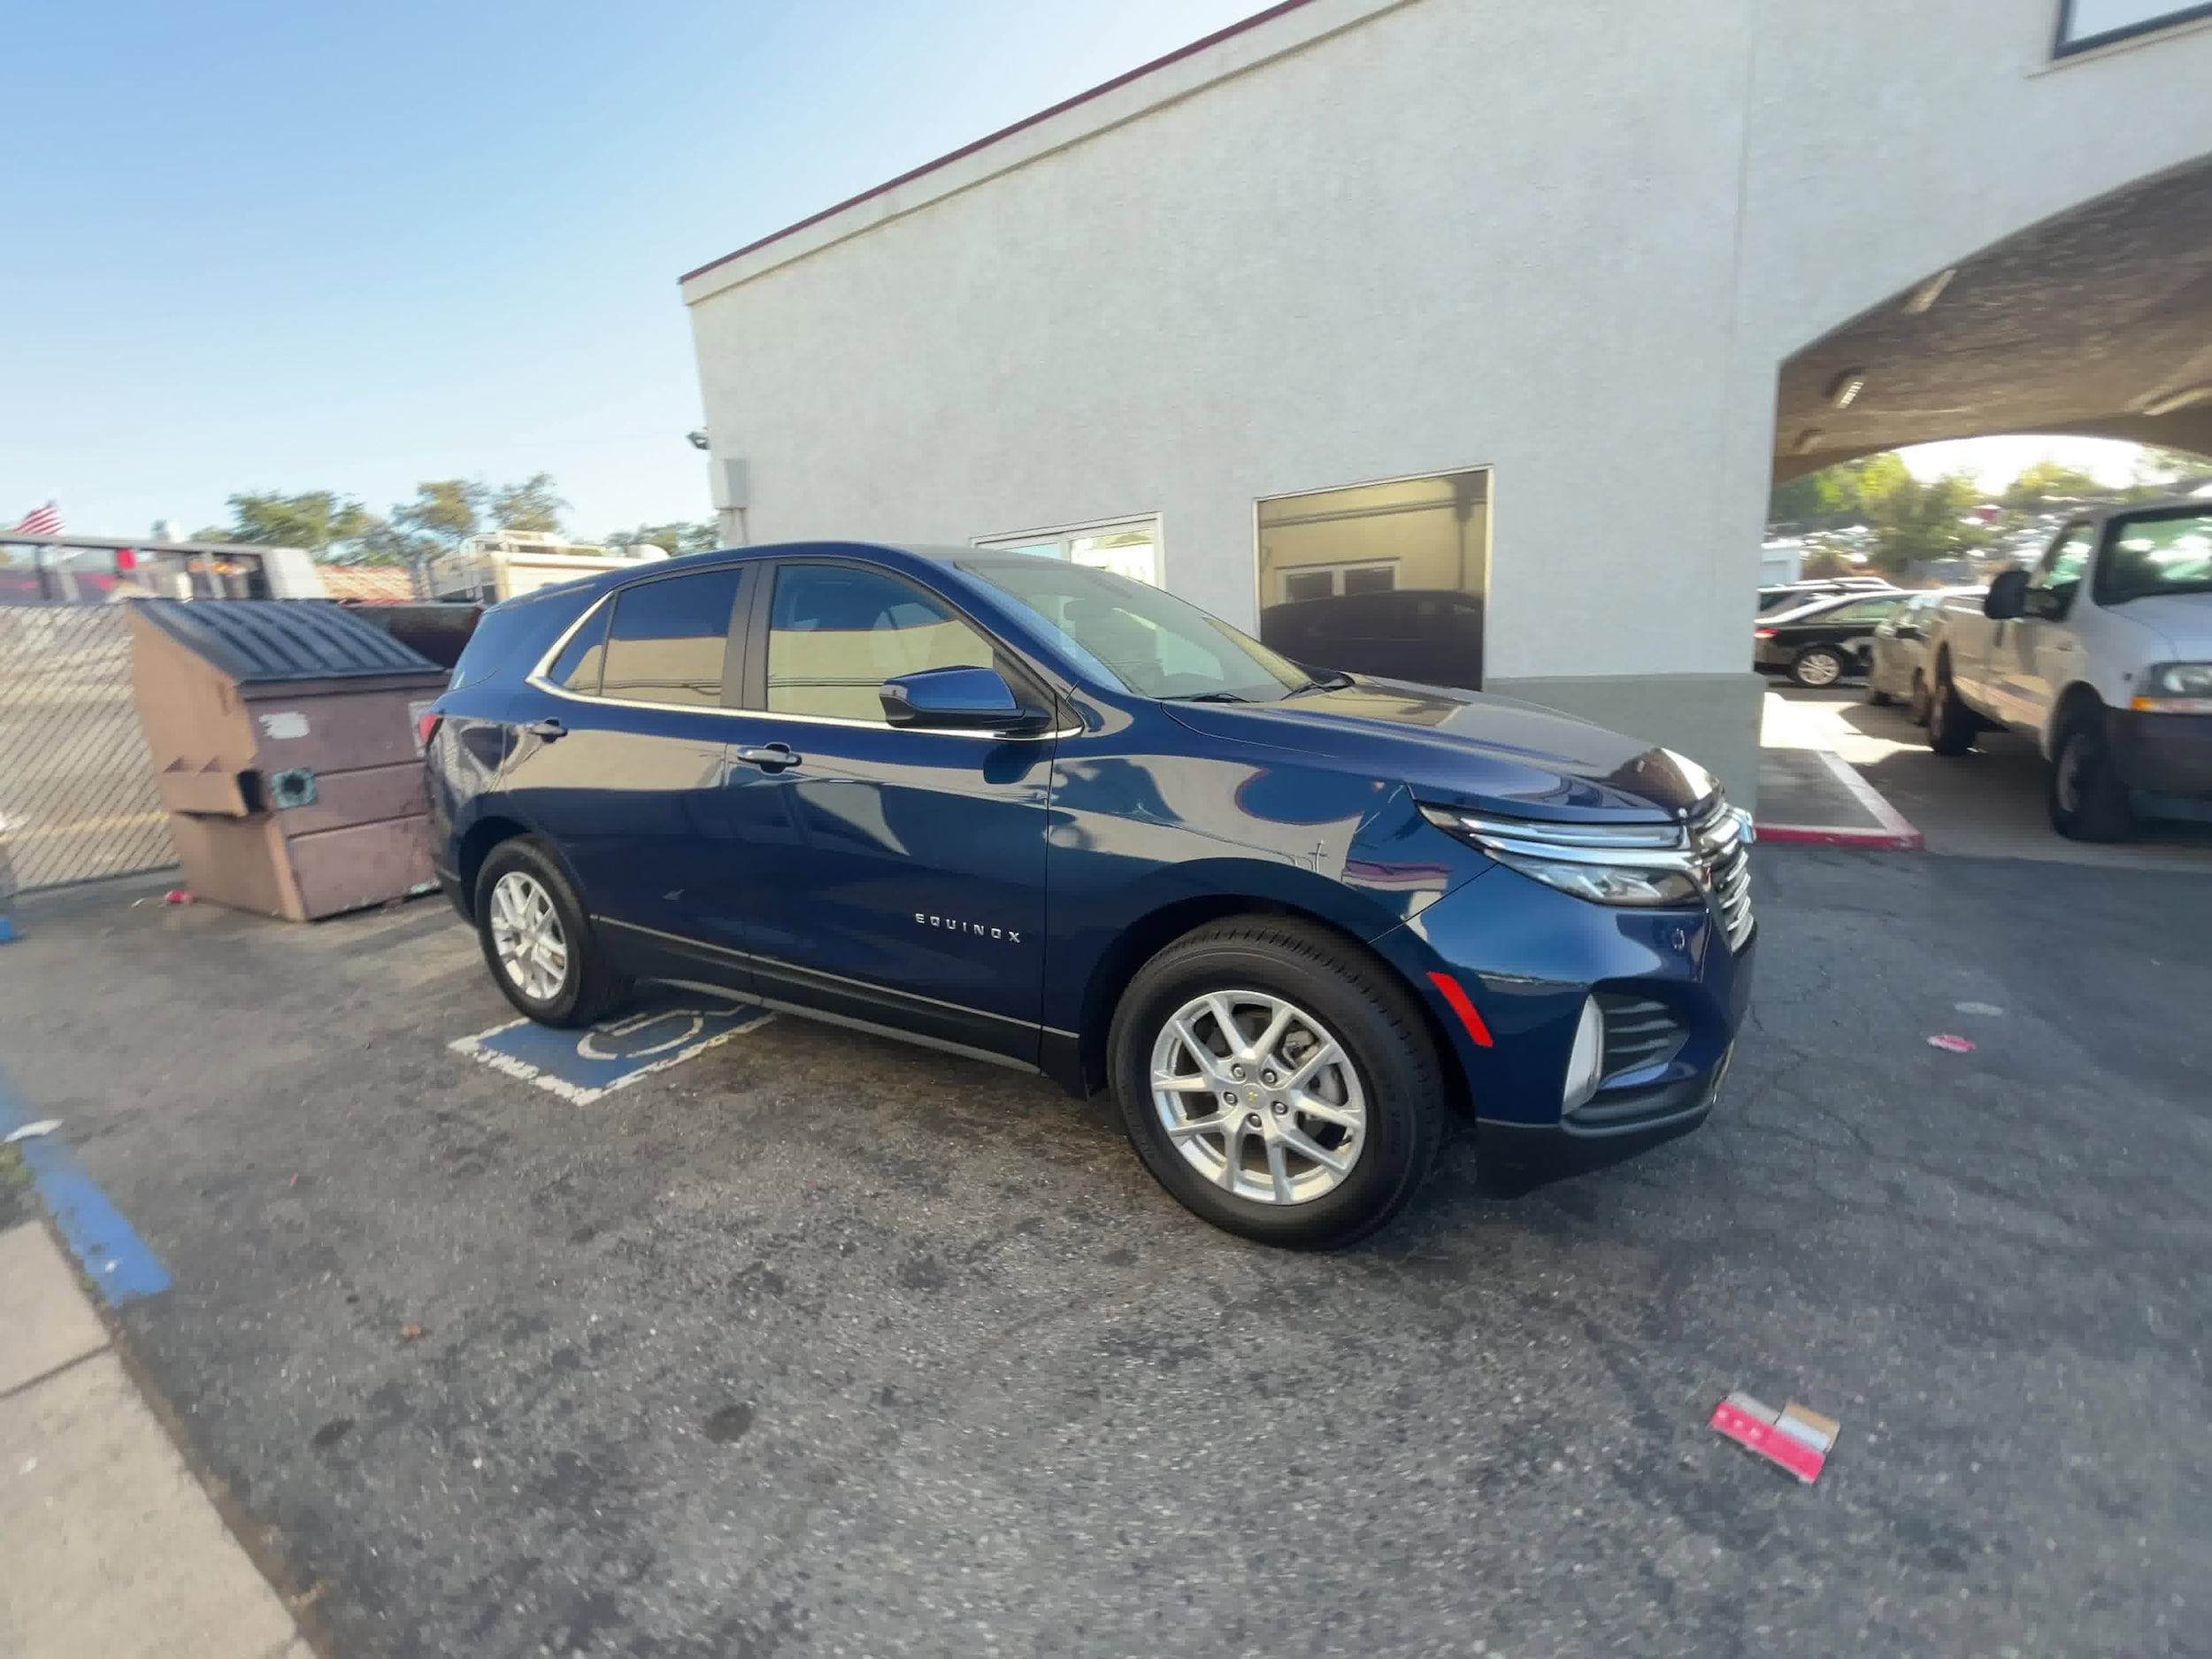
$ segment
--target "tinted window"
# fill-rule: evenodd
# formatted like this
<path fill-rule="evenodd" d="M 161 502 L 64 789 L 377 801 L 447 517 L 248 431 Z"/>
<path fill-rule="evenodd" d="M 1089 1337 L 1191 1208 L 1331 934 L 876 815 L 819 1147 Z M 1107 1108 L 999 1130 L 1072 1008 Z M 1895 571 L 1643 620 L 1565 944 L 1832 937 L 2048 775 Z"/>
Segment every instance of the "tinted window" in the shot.
<path fill-rule="evenodd" d="M 580 597 L 565 603 L 559 601 L 507 603 L 484 611 L 456 664 L 451 683 L 456 688 L 476 684 L 488 678 L 526 646 L 530 654 L 514 672 L 526 674 L 552 639 L 573 618 L 582 602 Z"/>
<path fill-rule="evenodd" d="M 933 595 L 896 576 L 846 566 L 798 564 L 782 566 L 776 574 L 765 664 L 769 710 L 883 723 L 879 689 L 886 680 L 926 668 L 995 665 L 995 648 L 987 638 Z"/>
<path fill-rule="evenodd" d="M 720 707 L 728 628 L 741 572 L 731 568 L 652 581 L 623 590 L 617 598 L 603 653 L 603 695 L 631 701 L 702 707 Z"/>
<path fill-rule="evenodd" d="M 545 677 L 553 684 L 585 695 L 599 695 L 604 642 L 611 606 L 602 606 L 579 628 L 548 670 Z"/>
<path fill-rule="evenodd" d="M 1852 624 L 1879 621 L 1895 610 L 1901 600 L 1885 598 L 1855 602 L 1804 618 L 1808 624 Z"/>
<path fill-rule="evenodd" d="M 2062 609 L 2078 588 L 2095 544 L 2095 535 L 2090 526 L 2072 526 L 2063 539 L 2047 554 L 2029 582 L 2029 588 L 2051 592 Z"/>

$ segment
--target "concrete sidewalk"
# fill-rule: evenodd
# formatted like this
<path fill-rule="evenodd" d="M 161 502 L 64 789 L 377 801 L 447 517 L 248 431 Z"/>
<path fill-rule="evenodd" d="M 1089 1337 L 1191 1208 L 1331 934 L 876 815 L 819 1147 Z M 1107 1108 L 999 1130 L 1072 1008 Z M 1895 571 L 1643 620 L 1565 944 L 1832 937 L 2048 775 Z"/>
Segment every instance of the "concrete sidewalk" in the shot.
<path fill-rule="evenodd" d="M 126 1372 L 69 1260 L 39 1224 L 27 1222 L 0 1233 L 0 1654 L 34 1659 L 308 1659 L 311 1652 L 278 1596 L 232 1535 Z"/>

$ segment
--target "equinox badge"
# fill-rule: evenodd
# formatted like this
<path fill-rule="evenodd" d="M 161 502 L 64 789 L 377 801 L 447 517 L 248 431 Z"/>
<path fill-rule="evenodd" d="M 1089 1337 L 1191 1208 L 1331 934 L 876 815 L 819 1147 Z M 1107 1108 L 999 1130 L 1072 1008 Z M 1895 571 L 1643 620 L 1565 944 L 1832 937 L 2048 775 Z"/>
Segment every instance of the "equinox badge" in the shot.
<path fill-rule="evenodd" d="M 913 913 L 913 920 L 920 926 L 941 928 L 1014 943 L 1021 943 L 1021 934 L 1018 930 L 990 926 L 953 918 L 947 918 L 918 911 Z"/>

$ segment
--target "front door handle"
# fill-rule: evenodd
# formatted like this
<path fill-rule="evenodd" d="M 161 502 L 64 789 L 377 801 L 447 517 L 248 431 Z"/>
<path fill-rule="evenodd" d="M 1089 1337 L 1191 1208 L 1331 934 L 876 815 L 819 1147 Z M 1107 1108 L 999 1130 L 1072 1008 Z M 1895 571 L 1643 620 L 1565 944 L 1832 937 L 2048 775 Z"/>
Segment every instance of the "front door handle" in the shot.
<path fill-rule="evenodd" d="M 780 742 L 760 747 L 738 747 L 733 752 L 737 760 L 773 771 L 797 764 L 803 758 L 785 744 Z"/>
<path fill-rule="evenodd" d="M 548 718 L 530 724 L 524 728 L 528 733 L 548 742 L 555 741 L 566 734 L 568 728 L 557 718 Z"/>

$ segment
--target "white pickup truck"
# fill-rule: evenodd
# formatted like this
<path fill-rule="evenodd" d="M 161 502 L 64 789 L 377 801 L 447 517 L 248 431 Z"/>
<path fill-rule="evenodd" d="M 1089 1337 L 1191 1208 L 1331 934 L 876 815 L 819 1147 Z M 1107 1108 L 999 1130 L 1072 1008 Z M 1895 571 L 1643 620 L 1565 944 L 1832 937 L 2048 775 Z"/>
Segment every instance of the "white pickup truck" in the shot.
<path fill-rule="evenodd" d="M 2111 508 L 2064 525 L 2032 571 L 2012 570 L 1996 577 L 1984 598 L 1948 601 L 1939 610 L 1928 648 L 1933 680 L 1929 737 L 1937 754 L 1962 755 L 1983 726 L 2002 726 L 2036 735 L 2051 766 L 2047 803 L 2054 827 L 2073 839 L 2108 841 L 2131 833 L 2139 815 L 2212 816 L 2212 501 L 2191 500 Z"/>

